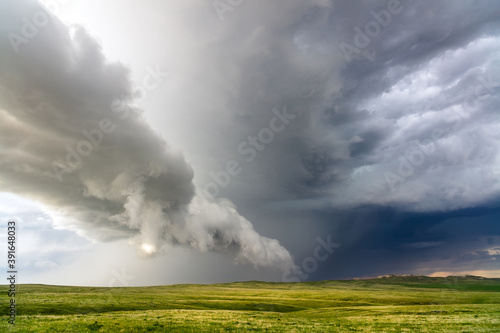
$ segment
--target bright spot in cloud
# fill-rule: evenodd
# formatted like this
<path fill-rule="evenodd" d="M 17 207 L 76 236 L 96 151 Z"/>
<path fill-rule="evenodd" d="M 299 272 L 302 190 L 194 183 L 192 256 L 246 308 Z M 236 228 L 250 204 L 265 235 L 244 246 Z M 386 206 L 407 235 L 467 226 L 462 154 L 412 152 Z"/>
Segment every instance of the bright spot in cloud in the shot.
<path fill-rule="evenodd" d="M 155 252 L 156 252 L 156 250 L 154 246 L 147 244 L 143 244 L 142 246 L 142 250 L 147 254 L 151 254 Z"/>

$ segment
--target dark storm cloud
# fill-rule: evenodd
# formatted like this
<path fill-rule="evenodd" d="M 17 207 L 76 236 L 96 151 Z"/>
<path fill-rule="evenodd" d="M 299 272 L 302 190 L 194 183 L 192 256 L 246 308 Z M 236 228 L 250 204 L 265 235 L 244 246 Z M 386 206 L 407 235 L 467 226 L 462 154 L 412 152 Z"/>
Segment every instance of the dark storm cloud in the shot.
<path fill-rule="evenodd" d="M 193 76 L 207 82 L 225 82 L 210 87 L 210 101 L 218 100 L 218 117 L 206 121 L 221 123 L 217 138 L 212 132 L 201 133 L 224 153 L 207 168 L 221 171 L 226 160 L 237 159 L 244 170 L 221 188 L 221 194 L 233 198 L 239 206 L 249 205 L 244 214 L 259 216 L 251 211 L 265 207 L 310 213 L 310 219 L 304 218 L 303 229 L 314 223 L 339 225 L 352 223 L 338 212 L 322 219 L 312 211 L 352 209 L 357 216 L 361 207 L 375 207 L 374 211 L 393 209 L 418 213 L 449 212 L 485 205 L 500 195 L 498 121 L 500 74 L 499 68 L 500 50 L 500 7 L 497 1 L 474 2 L 380 1 L 361 2 L 347 1 L 323 1 L 301 6 L 292 1 L 279 3 L 284 9 L 275 21 L 266 16 L 252 15 L 258 12 L 266 12 L 267 4 L 256 1 L 239 8 L 210 41 L 210 60 L 200 57 L 200 62 L 210 68 L 211 72 L 201 70 Z M 373 266 L 377 265 L 377 252 L 392 256 L 402 248 L 415 254 L 412 265 L 419 260 L 416 249 L 443 249 L 446 245 L 432 235 L 416 233 L 407 239 L 383 236 L 403 227 L 400 220 L 390 223 L 381 215 L 359 214 L 360 225 L 372 225 L 374 238 L 385 241 L 370 256 Z M 297 117 L 248 163 L 235 149 L 239 143 L 267 126 L 273 109 L 285 107 Z M 293 248 L 299 248 L 304 256 L 307 252 L 290 240 L 305 241 L 293 229 L 281 236 Z M 350 243 L 361 246 L 348 236 L 339 251 L 349 255 Z M 274 212 L 266 218 L 269 224 L 291 214 Z M 208 101 L 200 97 L 198 107 L 207 110 Z M 334 229 L 334 236 L 342 240 L 344 229 Z M 263 222 L 258 222 L 259 227 L 274 230 Z M 394 265 L 405 262 L 399 256 Z M 326 225 L 318 233 L 331 230 Z M 254 24 L 248 24 L 248 17 L 252 17 Z M 363 231 L 353 229 L 354 236 Z M 205 183 L 213 180 L 206 176 Z"/>
<path fill-rule="evenodd" d="M 477 208 L 457 211 L 452 213 L 416 213 L 407 213 L 388 208 L 372 207 L 364 207 L 356 210 L 324 212 L 322 217 L 317 217 L 316 225 L 321 225 L 317 232 L 324 237 L 329 234 L 341 245 L 326 261 L 322 262 L 311 276 L 314 280 L 360 277 L 373 277 L 386 274 L 408 274 L 415 273 L 429 275 L 439 271 L 450 272 L 498 271 L 498 249 L 500 239 L 500 230 L 497 223 L 499 216 L 498 208 Z M 298 264 L 305 258 L 313 255 L 314 246 L 310 244 L 309 249 L 304 249 L 297 259 Z"/>
<path fill-rule="evenodd" d="M 497 120 L 491 123 L 498 98 L 498 58 L 499 6 L 493 2 L 463 2 L 459 5 L 449 2 L 434 3 L 401 1 L 398 14 L 392 16 L 386 27 L 379 24 L 380 32 L 370 39 L 366 30 L 362 38 L 352 28 L 367 29 L 367 24 L 376 22 L 373 12 L 388 11 L 384 6 L 390 2 L 369 2 L 365 7 L 353 2 L 338 3 L 332 11 L 330 26 L 333 35 L 340 35 L 344 42 L 355 45 L 356 38 L 369 40 L 366 50 L 372 56 L 363 57 L 361 52 L 348 59 L 341 70 L 342 86 L 339 97 L 331 96 L 331 105 L 316 116 L 326 120 L 316 127 L 318 134 L 313 150 L 340 151 L 339 144 L 344 143 L 345 154 L 334 162 L 325 152 L 315 164 L 307 163 L 306 171 L 320 183 L 330 174 L 336 174 L 336 181 L 331 185 L 334 202 L 350 205 L 363 204 L 406 205 L 417 210 L 450 209 L 475 205 L 479 201 L 498 194 L 495 160 L 498 160 L 498 143 L 495 136 L 483 130 L 471 140 L 470 133 L 485 125 L 492 127 L 497 125 Z M 400 159 L 425 159 L 410 166 L 411 177 L 397 171 L 403 163 Z M 487 188 L 475 188 L 464 176 L 465 172 L 472 173 L 473 183 L 483 176 L 482 185 L 492 181 Z M 352 19 L 343 27 L 335 18 L 344 13 L 354 13 Z M 435 151 L 428 156 L 412 151 L 430 143 Z M 470 154 L 459 156 L 463 153 L 449 145 L 449 141 L 455 141 L 457 146 L 470 146 Z M 448 174 L 438 180 L 431 169 L 441 169 Z M 333 50 L 337 47 L 322 35 L 318 44 L 324 41 Z M 412 190 L 422 191 L 417 195 L 411 195 Z M 437 198 L 441 203 L 426 203 Z M 483 170 L 489 168 L 491 173 L 489 177 Z M 475 167 L 479 164 L 483 166 L 482 171 Z M 307 186 L 315 182 L 308 179 Z M 397 177 L 393 183 L 392 174 Z"/>
<path fill-rule="evenodd" d="M 268 124 L 273 108 L 286 108 L 297 118 L 257 155 L 256 161 L 244 166 L 239 182 L 233 182 L 222 194 L 239 196 L 243 192 L 265 199 L 308 199 L 315 197 L 329 198 L 335 207 L 353 207 L 366 204 L 385 205 L 423 211 L 469 207 L 498 195 L 500 187 L 497 180 L 498 140 L 493 133 L 498 123 L 494 116 L 498 87 L 499 8 L 495 1 L 475 2 L 376 1 L 364 3 L 344 1 L 326 1 L 306 6 L 282 3 L 283 8 L 295 8 L 292 16 L 289 11 L 274 22 L 267 17 L 257 17 L 251 26 L 243 19 L 267 5 L 257 1 L 235 11 L 233 21 L 224 23 L 233 28 L 220 31 L 211 42 L 209 66 L 228 87 L 211 87 L 211 97 L 220 98 L 224 110 L 216 121 L 226 124 L 219 132 L 220 138 L 206 138 L 222 150 L 233 153 L 225 156 L 242 160 L 233 147 Z M 407 173 L 399 171 L 407 166 L 400 159 L 415 161 Z M 343 43 L 356 47 L 358 51 L 344 52 Z M 200 72 L 198 76 L 209 82 L 212 75 Z M 235 115 L 226 119 L 224 112 Z M 471 141 L 471 132 L 478 132 Z M 216 162 L 209 167 L 218 168 Z"/>
<path fill-rule="evenodd" d="M 275 161 L 271 169 L 280 173 L 282 184 L 297 184 L 280 187 L 293 191 L 283 195 L 286 199 L 297 198 L 290 205 L 273 203 L 277 207 L 299 212 L 324 211 L 321 216 L 311 213 L 304 219 L 302 228 L 316 226 L 318 236 L 331 235 L 342 246 L 312 274 L 312 279 L 341 278 L 415 272 L 431 274 L 437 271 L 496 270 L 495 258 L 489 254 L 497 243 L 500 233 L 495 224 L 496 213 L 487 218 L 484 213 L 472 207 L 488 204 L 499 195 L 498 175 L 499 143 L 495 133 L 498 129 L 498 88 L 500 84 L 499 55 L 500 48 L 499 31 L 500 8 L 497 3 L 451 2 L 434 3 L 401 1 L 402 11 L 391 20 L 360 54 L 347 61 L 338 47 L 342 41 L 354 45 L 354 27 L 363 27 L 375 18 L 369 12 L 386 10 L 387 1 L 364 3 L 336 1 L 326 16 L 325 10 L 309 13 L 300 27 L 307 32 L 298 32 L 305 50 L 314 56 L 329 54 L 331 59 L 323 68 L 325 75 L 335 75 L 341 83 L 333 93 L 326 94 L 324 88 L 328 78 L 306 81 L 314 92 L 305 102 L 308 131 L 292 133 L 303 138 L 302 144 L 279 147 L 300 157 L 301 171 Z M 315 239 L 315 235 L 309 237 L 283 236 L 283 241 L 294 249 L 299 263 L 312 254 L 314 243 L 309 250 L 292 244 L 298 240 L 309 243 Z M 469 220 L 460 220 L 456 217 L 469 207 Z M 410 215 L 396 212 L 406 210 L 430 213 Z M 408 170 L 403 170 L 410 161 L 417 162 Z M 353 209 L 347 211 L 326 209 L 332 207 Z M 291 221 L 290 215 L 277 213 L 275 219 L 285 216 Z M 399 177 L 394 184 L 387 175 Z M 451 215 L 440 213 L 434 211 L 452 211 Z M 341 61 L 340 70 L 334 61 Z"/>

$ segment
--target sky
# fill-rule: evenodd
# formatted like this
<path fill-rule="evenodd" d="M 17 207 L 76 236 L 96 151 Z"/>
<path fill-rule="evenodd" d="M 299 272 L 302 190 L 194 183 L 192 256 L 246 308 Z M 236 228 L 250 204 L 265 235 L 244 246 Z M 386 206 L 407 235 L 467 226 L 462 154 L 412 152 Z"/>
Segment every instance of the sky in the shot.
<path fill-rule="evenodd" d="M 365 278 L 388 274 L 422 274 L 434 276 L 468 274 L 500 278 L 500 3 L 495 0 L 467 1 L 379 0 L 367 1 L 325 0 L 192 0 L 188 1 L 76 0 L 12 0 L 0 2 L 0 219 L 3 223 L 2 244 L 7 242 L 7 221 L 16 221 L 19 282 L 73 285 L 120 286 L 231 282 L 252 280 L 289 281 Z"/>

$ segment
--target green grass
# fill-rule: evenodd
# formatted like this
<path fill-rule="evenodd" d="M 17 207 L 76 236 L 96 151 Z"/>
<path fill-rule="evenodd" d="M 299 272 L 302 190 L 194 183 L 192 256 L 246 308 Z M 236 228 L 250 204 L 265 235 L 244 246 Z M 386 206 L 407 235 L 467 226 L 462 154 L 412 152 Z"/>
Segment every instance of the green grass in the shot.
<path fill-rule="evenodd" d="M 289 283 L 241 282 L 228 284 L 109 288 L 57 286 L 43 285 L 19 285 L 16 296 L 17 310 L 16 323 L 14 327 L 7 322 L 7 286 L 0 286 L 3 311 L 0 332 L 352 332 L 500 332 L 500 279 L 411 277 L 392 277 L 383 279 Z"/>

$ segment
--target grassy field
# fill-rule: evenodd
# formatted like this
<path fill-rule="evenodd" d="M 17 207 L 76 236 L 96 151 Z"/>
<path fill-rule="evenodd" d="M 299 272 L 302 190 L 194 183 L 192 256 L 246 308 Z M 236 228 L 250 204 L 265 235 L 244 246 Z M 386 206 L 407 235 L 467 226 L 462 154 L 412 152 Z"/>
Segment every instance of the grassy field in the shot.
<path fill-rule="evenodd" d="M 76 287 L 41 285 L 18 285 L 16 323 L 14 327 L 7 322 L 7 286 L 1 286 L 2 318 L 0 332 L 352 332 L 500 332 L 500 279 L 410 277 L 391 277 L 368 280 L 332 281 L 292 283 L 247 282 L 224 284 L 113 288 Z"/>

